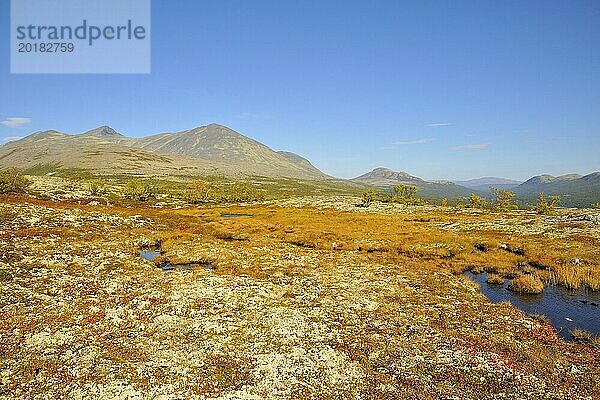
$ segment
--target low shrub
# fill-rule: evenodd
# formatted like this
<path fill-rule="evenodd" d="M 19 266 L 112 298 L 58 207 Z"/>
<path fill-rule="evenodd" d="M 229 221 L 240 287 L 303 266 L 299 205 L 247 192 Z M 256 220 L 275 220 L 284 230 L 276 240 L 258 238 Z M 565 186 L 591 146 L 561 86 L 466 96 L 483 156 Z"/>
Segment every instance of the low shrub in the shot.
<path fill-rule="evenodd" d="M 374 202 L 378 200 L 379 198 L 378 194 L 373 189 L 369 189 L 362 194 L 361 203 L 363 207 L 368 207 Z"/>
<path fill-rule="evenodd" d="M 147 181 L 142 181 L 138 179 L 130 179 L 127 183 L 122 190 L 124 197 L 134 200 L 139 201 L 146 201 L 150 199 L 155 197 L 156 193 L 156 189 L 154 185 Z"/>
<path fill-rule="evenodd" d="M 539 193 L 536 205 L 535 204 L 534 210 L 539 214 L 554 214 L 556 210 L 556 206 L 560 203 L 560 196 L 554 196 L 546 197 L 543 192 Z"/>
<path fill-rule="evenodd" d="M 100 195 L 106 194 L 106 183 L 103 181 L 99 179 L 92 179 L 87 182 L 87 188 L 89 193 L 93 196 L 102 196 Z"/>
<path fill-rule="evenodd" d="M 216 203 L 223 203 L 244 202 L 265 200 L 266 196 L 265 191 L 256 188 L 251 185 L 240 182 L 231 183 L 219 182 L 211 182 L 203 180 L 194 180 L 187 185 L 187 189 L 184 196 L 186 200 L 193 204 Z"/>
<path fill-rule="evenodd" d="M 15 210 L 11 208 L 6 207 L 2 207 L 1 209 L 0 207 L 0 223 L 8 223 L 14 220 L 18 216 L 18 212 Z"/>
<path fill-rule="evenodd" d="M 4 170 L 0 171 L 0 194 L 17 193 L 25 193 L 32 182 L 24 176 L 22 172 L 14 168 Z"/>
<path fill-rule="evenodd" d="M 492 203 L 493 208 L 500 211 L 505 211 L 517 209 L 520 207 L 514 201 L 515 193 L 509 191 L 504 189 L 497 189 L 491 188 L 494 195 L 494 199 Z"/>
<path fill-rule="evenodd" d="M 489 208 L 489 204 L 486 200 L 479 196 L 475 194 L 471 194 L 468 199 L 469 205 L 472 208 L 483 209 L 487 209 Z"/>
<path fill-rule="evenodd" d="M 415 186 L 403 185 L 399 184 L 394 187 L 393 193 L 378 192 L 373 189 L 369 189 L 362 193 L 361 207 L 369 207 L 373 202 L 392 203 L 410 205 L 422 205 L 426 203 L 425 200 L 417 196 L 419 188 Z"/>

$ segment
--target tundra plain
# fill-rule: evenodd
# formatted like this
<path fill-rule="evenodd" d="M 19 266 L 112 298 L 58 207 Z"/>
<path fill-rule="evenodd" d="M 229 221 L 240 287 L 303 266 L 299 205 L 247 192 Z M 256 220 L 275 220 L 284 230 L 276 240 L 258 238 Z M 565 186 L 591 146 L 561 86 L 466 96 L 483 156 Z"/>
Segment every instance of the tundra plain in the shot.
<path fill-rule="evenodd" d="M 600 344 L 597 339 L 565 341 L 540 316 L 528 315 L 508 303 L 492 304 L 462 272 L 480 269 L 505 277 L 531 276 L 544 282 L 597 287 L 600 280 L 600 211 L 589 209 L 561 209 L 549 216 L 526 211 L 491 212 L 447 206 L 372 203 L 369 207 L 359 207 L 360 198 L 349 196 L 296 196 L 243 203 L 194 205 L 171 198 L 146 202 L 87 195 L 85 187 L 63 187 L 69 182 L 57 177 L 33 177 L 35 195 L 3 195 L 0 199 L 0 392 L 1 398 L 246 399 L 473 399 L 490 398 L 591 399 L 600 397 Z M 142 250 L 161 251 L 153 262 L 139 257 Z"/>

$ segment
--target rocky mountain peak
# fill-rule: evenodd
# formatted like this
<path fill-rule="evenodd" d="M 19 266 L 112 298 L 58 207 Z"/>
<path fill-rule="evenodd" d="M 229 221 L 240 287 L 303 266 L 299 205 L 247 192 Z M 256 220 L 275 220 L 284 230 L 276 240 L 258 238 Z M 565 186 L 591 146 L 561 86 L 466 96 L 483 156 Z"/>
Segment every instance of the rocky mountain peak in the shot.
<path fill-rule="evenodd" d="M 398 182 L 405 181 L 412 181 L 416 180 L 421 181 L 421 179 L 402 171 L 395 171 L 391 169 L 383 167 L 378 167 L 367 173 L 355 179 L 382 179 L 398 181 Z"/>
<path fill-rule="evenodd" d="M 85 132 L 84 135 L 94 136 L 99 137 L 106 137 L 123 136 L 123 135 L 119 133 L 109 126 L 104 125 L 89 131 Z"/>

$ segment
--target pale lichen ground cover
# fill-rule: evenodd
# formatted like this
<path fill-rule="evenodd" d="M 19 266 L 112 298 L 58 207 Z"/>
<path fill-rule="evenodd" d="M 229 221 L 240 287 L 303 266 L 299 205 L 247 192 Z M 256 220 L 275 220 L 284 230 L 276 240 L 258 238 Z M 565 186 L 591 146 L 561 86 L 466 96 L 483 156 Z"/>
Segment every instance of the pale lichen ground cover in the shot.
<path fill-rule="evenodd" d="M 396 213 L 404 216 L 403 222 L 444 234 L 462 227 L 457 237 L 475 228 L 477 214 L 460 221 L 422 209 L 360 210 L 338 198 L 328 204 L 324 199 L 232 207 L 230 211 L 255 213 L 255 218 L 223 221 L 218 217 L 224 208 L 188 208 L 177 211 L 95 206 L 12 199 L 0 205 L 0 394 L 1 398 L 250 399 L 539 398 L 598 398 L 600 394 L 600 354 L 595 346 L 562 341 L 550 327 L 506 304 L 489 304 L 474 283 L 455 273 L 452 263 L 468 262 L 479 255 L 466 248 L 454 260 L 445 256 L 445 243 L 407 243 L 399 254 L 389 254 L 390 236 L 362 228 L 364 215 L 386 225 Z M 165 258 L 187 260 L 209 259 L 217 269 L 163 271 L 137 256 L 141 246 L 152 244 L 161 239 Z M 481 216 L 482 229 L 502 232 L 505 224 Z M 587 262 L 596 262 L 594 250 L 588 250 Z M 544 225 L 543 217 L 529 216 L 538 225 Z M 594 225 L 574 227 L 596 232 Z"/>

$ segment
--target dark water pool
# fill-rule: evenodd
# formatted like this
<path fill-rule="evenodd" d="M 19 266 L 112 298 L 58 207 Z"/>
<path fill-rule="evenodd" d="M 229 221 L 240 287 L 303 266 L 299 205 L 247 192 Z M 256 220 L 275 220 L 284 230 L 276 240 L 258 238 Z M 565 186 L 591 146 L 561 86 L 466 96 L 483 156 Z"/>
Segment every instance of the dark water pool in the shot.
<path fill-rule="evenodd" d="M 520 294 L 508 290 L 508 279 L 503 285 L 491 284 L 486 283 L 487 273 L 475 274 L 466 271 L 465 276 L 479 283 L 482 293 L 491 301 L 495 303 L 503 301 L 508 301 L 528 314 L 542 314 L 549 318 L 551 324 L 561 336 L 567 339 L 571 339 L 570 331 L 577 328 L 586 330 L 596 336 L 600 336 L 600 291 L 593 291 L 586 288 L 574 289 L 568 289 L 562 286 L 549 286 L 544 288 L 544 292 L 538 295 Z"/>
<path fill-rule="evenodd" d="M 215 266 L 211 263 L 207 261 L 194 261 L 182 263 L 173 263 L 166 261 L 157 263 L 158 268 L 162 269 L 164 271 L 168 271 L 177 269 L 188 270 L 204 269 L 209 270 L 214 270 Z"/>
<path fill-rule="evenodd" d="M 176 269 L 192 270 L 201 268 L 210 270 L 214 270 L 215 266 L 211 262 L 203 260 L 198 261 L 194 261 L 182 263 L 172 263 L 167 260 L 162 260 L 156 263 L 157 267 L 164 271 L 168 271 Z M 163 254 L 161 250 L 142 250 L 139 254 L 140 257 L 146 260 L 154 262 L 159 256 Z"/>
<path fill-rule="evenodd" d="M 236 213 L 238 214 L 232 213 L 229 213 L 225 214 L 221 214 L 221 217 L 224 218 L 232 218 L 249 217 L 254 217 L 254 215 L 252 214 Z"/>

